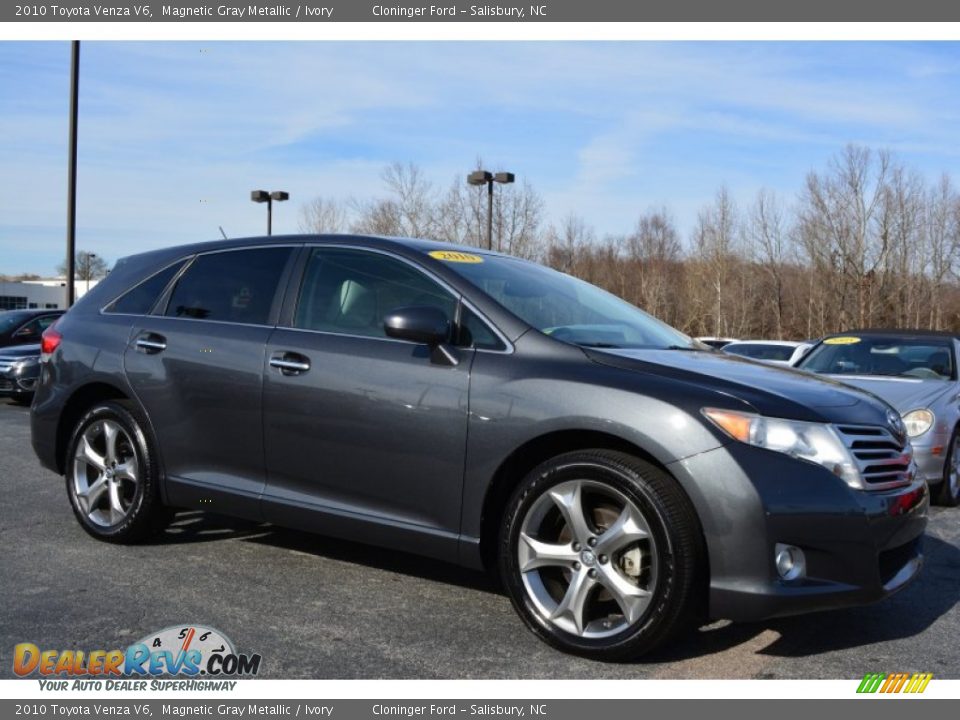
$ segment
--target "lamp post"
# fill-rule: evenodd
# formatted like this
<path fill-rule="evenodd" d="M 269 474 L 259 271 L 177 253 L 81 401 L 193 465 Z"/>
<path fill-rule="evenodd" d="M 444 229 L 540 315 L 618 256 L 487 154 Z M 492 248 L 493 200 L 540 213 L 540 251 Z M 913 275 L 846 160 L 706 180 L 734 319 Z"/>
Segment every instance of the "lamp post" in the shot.
<path fill-rule="evenodd" d="M 258 203 L 266 202 L 268 210 L 267 221 L 267 234 L 272 236 L 272 205 L 273 201 L 285 201 L 289 199 L 289 193 L 285 191 L 275 191 L 269 192 L 262 190 L 255 190 L 251 192 L 251 200 Z"/>
<path fill-rule="evenodd" d="M 486 241 L 487 249 L 492 251 L 492 220 L 493 198 L 493 186 L 494 182 L 503 184 L 507 184 L 515 182 L 515 174 L 508 172 L 491 173 L 483 170 L 478 170 L 470 173 L 467 177 L 467 180 L 470 185 L 477 186 L 487 185 L 488 191 L 487 236 Z"/>
<path fill-rule="evenodd" d="M 80 41 L 73 41 L 71 45 L 70 102 L 70 112 L 68 156 L 68 168 L 66 262 L 67 287 L 66 307 L 71 307 L 75 301 L 75 259 L 77 170 L 78 102 Z"/>

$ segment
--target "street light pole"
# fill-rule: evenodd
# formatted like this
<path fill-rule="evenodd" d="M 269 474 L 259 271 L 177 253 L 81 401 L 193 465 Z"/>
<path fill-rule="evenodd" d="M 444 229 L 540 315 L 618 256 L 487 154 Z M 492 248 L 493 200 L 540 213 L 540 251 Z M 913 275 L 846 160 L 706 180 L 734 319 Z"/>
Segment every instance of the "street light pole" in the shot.
<path fill-rule="evenodd" d="M 262 190 L 256 190 L 251 192 L 251 200 L 258 203 L 267 202 L 267 236 L 272 235 L 272 205 L 273 201 L 285 201 L 289 199 L 289 193 L 285 191 L 277 191 L 269 192 Z"/>
<path fill-rule="evenodd" d="M 70 122 L 69 127 L 67 216 L 67 256 L 66 260 L 67 280 L 67 292 L 66 303 L 68 308 L 72 306 L 75 300 L 75 249 L 76 215 L 77 157 L 78 117 L 78 91 L 79 69 L 80 41 L 73 41 L 71 48 Z"/>
<path fill-rule="evenodd" d="M 487 221 L 486 246 L 488 250 L 492 250 L 492 221 L 493 199 L 493 186 L 494 182 L 503 184 L 507 184 L 515 182 L 515 174 L 507 172 L 492 173 L 482 170 L 478 170 L 470 173 L 467 177 L 468 184 L 476 186 L 486 184 L 488 190 L 487 194 L 488 198 Z M 498 239 L 498 252 L 500 249 Z"/>

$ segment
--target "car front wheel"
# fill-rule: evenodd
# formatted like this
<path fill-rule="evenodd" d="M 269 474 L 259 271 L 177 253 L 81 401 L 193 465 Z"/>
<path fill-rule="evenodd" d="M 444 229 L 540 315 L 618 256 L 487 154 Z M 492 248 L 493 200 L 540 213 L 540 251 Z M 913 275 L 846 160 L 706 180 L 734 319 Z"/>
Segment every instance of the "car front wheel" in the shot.
<path fill-rule="evenodd" d="M 116 401 L 98 403 L 84 415 L 75 427 L 68 450 L 66 465 L 66 488 L 74 512 L 82 527 L 95 538 L 118 543 L 131 543 L 143 540 L 160 527 L 167 516 L 160 503 L 158 489 L 158 470 L 154 451 L 145 430 L 146 424 L 133 404 Z"/>
<path fill-rule="evenodd" d="M 956 507 L 960 502 L 960 426 L 953 431 L 944 464 L 943 481 L 941 482 L 934 498 L 937 504 L 949 507 Z"/>
<path fill-rule="evenodd" d="M 632 659 L 657 647 L 681 631 L 695 626 L 703 597 L 702 576 L 704 553 L 699 523 L 690 502 L 673 479 L 656 466 L 624 453 L 597 450 L 568 453 L 538 466 L 520 483 L 508 506 L 501 533 L 500 570 L 514 606 L 531 630 L 555 648 L 600 660 L 621 661 Z"/>

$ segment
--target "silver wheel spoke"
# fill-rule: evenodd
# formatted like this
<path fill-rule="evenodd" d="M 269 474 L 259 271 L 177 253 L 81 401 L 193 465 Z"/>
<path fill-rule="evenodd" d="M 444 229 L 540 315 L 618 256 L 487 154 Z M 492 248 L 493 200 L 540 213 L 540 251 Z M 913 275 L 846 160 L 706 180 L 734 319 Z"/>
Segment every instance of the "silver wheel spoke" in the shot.
<path fill-rule="evenodd" d="M 628 624 L 636 622 L 642 615 L 650 601 L 651 593 L 639 587 L 621 575 L 613 565 L 608 564 L 600 568 L 598 581 L 611 595 L 621 609 Z"/>
<path fill-rule="evenodd" d="M 112 481 L 109 485 L 110 515 L 110 521 L 113 525 L 123 519 L 125 512 L 121 504 L 120 491 L 120 484 Z"/>
<path fill-rule="evenodd" d="M 89 514 L 94 509 L 107 487 L 107 479 L 102 475 L 84 491 L 76 493 L 80 500 L 84 511 Z"/>
<path fill-rule="evenodd" d="M 119 428 L 114 423 L 108 422 L 102 423 L 106 451 L 105 458 L 107 463 L 112 463 L 117 461 L 116 447 L 118 432 Z"/>
<path fill-rule="evenodd" d="M 588 597 L 597 583 L 594 579 L 590 578 L 585 569 L 573 574 L 569 585 L 564 596 L 552 614 L 551 619 L 559 625 L 566 626 L 580 636 L 584 629 L 584 614 Z"/>
<path fill-rule="evenodd" d="M 542 567 L 557 566 L 570 567 L 577 561 L 579 554 L 572 549 L 571 544 L 558 544 L 542 542 L 531 537 L 521 532 L 518 552 L 518 556 L 521 572 L 527 572 Z"/>
<path fill-rule="evenodd" d="M 570 530 L 573 538 L 582 541 L 592 534 L 585 517 L 582 502 L 582 482 L 571 482 L 559 485 L 552 489 L 549 494 L 554 503 L 561 513 Z"/>
<path fill-rule="evenodd" d="M 93 449 L 86 434 L 85 433 L 81 440 L 77 455 L 77 459 L 84 461 L 101 472 L 105 471 L 106 465 L 106 460 Z"/>
<path fill-rule="evenodd" d="M 627 503 L 616 521 L 604 532 L 598 538 L 596 549 L 597 553 L 609 555 L 649 536 L 649 530 L 645 521 L 639 512 L 631 503 Z"/>
<path fill-rule="evenodd" d="M 122 463 L 117 465 L 114 469 L 115 477 L 131 481 L 135 483 L 137 480 L 138 466 L 135 458 L 130 458 Z"/>

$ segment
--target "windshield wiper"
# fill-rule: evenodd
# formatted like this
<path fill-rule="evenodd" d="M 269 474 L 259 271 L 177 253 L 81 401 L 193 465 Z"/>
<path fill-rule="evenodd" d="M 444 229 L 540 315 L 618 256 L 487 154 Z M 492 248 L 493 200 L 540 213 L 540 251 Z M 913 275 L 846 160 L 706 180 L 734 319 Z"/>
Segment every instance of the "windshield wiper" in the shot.
<path fill-rule="evenodd" d="M 669 350 L 688 351 L 703 351 L 705 348 L 700 348 L 693 346 L 689 346 L 669 345 L 663 349 Z"/>
<path fill-rule="evenodd" d="M 608 349 L 622 349 L 622 346 L 617 344 L 602 342 L 581 342 L 576 344 L 582 347 Z"/>

